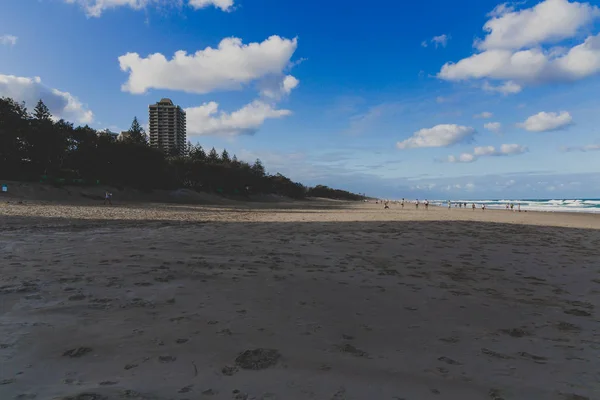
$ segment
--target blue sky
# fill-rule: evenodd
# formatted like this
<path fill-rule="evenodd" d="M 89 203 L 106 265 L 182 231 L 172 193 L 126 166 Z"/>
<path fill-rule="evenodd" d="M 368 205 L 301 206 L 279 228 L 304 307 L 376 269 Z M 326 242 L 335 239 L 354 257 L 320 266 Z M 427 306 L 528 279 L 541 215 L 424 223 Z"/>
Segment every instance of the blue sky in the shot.
<path fill-rule="evenodd" d="M 435 0 L 416 2 L 383 1 L 366 7 L 364 3 L 312 1 L 290 2 L 268 0 L 6 0 L 0 17 L 0 95 L 26 101 L 30 107 L 41 96 L 56 116 L 99 129 L 125 130 L 134 116 L 146 123 L 148 105 L 168 96 L 188 111 L 188 137 L 192 142 L 229 151 L 248 161 L 261 157 L 269 172 L 279 172 L 306 184 L 325 184 L 382 197 L 401 198 L 552 198 L 600 197 L 600 13 L 598 1 L 582 2 L 563 0 L 526 1 L 513 4 L 487 0 L 464 0 L 458 8 L 454 2 Z"/>

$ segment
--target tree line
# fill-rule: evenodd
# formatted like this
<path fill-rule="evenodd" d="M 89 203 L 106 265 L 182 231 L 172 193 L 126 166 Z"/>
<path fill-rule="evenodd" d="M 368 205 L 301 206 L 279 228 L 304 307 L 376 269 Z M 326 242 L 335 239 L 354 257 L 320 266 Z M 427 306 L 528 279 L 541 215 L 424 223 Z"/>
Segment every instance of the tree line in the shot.
<path fill-rule="evenodd" d="M 103 184 L 120 187 L 131 187 L 143 190 L 187 188 L 198 191 L 216 192 L 226 195 L 273 194 L 299 199 L 307 197 L 320 197 L 345 200 L 360 200 L 366 198 L 361 195 L 320 185 L 313 187 L 307 187 L 278 173 L 273 175 L 267 173 L 259 158 L 252 164 L 239 160 L 225 150 L 220 154 L 213 148 L 207 152 L 201 145 L 188 142 L 183 154 L 167 154 L 149 146 L 146 133 L 135 117 L 126 135 L 119 140 L 107 131 L 98 131 L 86 125 L 75 127 L 73 123 L 53 118 L 47 106 L 40 100 L 30 114 L 25 105 L 10 98 L 0 98 L 0 180 L 40 181 L 58 184 Z"/>

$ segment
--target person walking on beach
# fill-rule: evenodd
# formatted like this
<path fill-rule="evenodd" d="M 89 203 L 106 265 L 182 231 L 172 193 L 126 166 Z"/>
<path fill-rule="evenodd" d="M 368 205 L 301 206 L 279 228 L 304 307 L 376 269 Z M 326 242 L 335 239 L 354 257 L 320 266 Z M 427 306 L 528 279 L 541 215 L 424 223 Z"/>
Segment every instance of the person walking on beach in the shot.
<path fill-rule="evenodd" d="M 448 209 L 451 209 L 451 202 L 452 201 L 448 200 Z"/>
<path fill-rule="evenodd" d="M 429 203 L 427 199 L 426 199 L 424 203 L 425 205 L 426 210 L 428 210 Z"/>
<path fill-rule="evenodd" d="M 473 204 L 472 202 L 472 210 L 474 211 L 476 207 L 474 202 Z"/>
<path fill-rule="evenodd" d="M 419 205 L 419 200 L 417 199 L 415 203 L 416 209 L 418 209 Z"/>
<path fill-rule="evenodd" d="M 518 203 L 518 212 L 521 212 L 521 205 L 522 204 Z"/>
<path fill-rule="evenodd" d="M 405 200 L 406 199 L 402 198 L 401 205 L 402 209 L 404 209 L 405 204 Z"/>
<path fill-rule="evenodd" d="M 482 204 L 482 210 L 485 211 L 486 207 L 486 205 L 484 204 Z"/>
<path fill-rule="evenodd" d="M 112 205 L 112 200 L 111 202 L 112 195 L 113 194 L 108 191 L 106 191 L 105 194 L 104 205 L 108 204 L 107 203 L 107 201 L 109 205 Z"/>
<path fill-rule="evenodd" d="M 514 203 L 511 203 L 510 206 L 511 211 L 514 211 Z"/>

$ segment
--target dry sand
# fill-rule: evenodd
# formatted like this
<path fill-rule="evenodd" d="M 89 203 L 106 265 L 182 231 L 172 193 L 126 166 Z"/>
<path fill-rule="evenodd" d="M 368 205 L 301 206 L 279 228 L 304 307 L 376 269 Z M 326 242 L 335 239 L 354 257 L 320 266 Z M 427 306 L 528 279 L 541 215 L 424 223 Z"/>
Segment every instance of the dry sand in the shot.
<path fill-rule="evenodd" d="M 600 216 L 433 208 L 428 211 L 394 205 L 386 211 L 380 205 L 314 201 L 281 205 L 204 206 L 161 204 L 100 206 L 89 204 L 0 204 L 0 399 L 327 399 L 474 399 L 575 400 L 600 398 L 600 335 L 597 310 L 600 297 Z"/>

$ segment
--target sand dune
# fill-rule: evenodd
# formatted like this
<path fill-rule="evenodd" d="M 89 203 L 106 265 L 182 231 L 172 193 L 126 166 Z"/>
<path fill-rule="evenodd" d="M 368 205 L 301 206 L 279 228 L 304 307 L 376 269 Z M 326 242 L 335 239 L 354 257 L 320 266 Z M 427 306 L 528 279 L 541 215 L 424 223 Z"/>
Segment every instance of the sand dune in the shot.
<path fill-rule="evenodd" d="M 93 204 L 0 203 L 0 399 L 397 399 L 416 400 L 439 399 L 597 399 L 600 392 L 600 336 L 597 311 L 600 297 L 600 218 L 591 215 L 553 214 L 432 208 L 428 211 L 394 206 L 389 211 L 373 204 L 314 202 L 301 203 L 204 206 L 177 204 L 132 204 L 104 207 Z"/>

